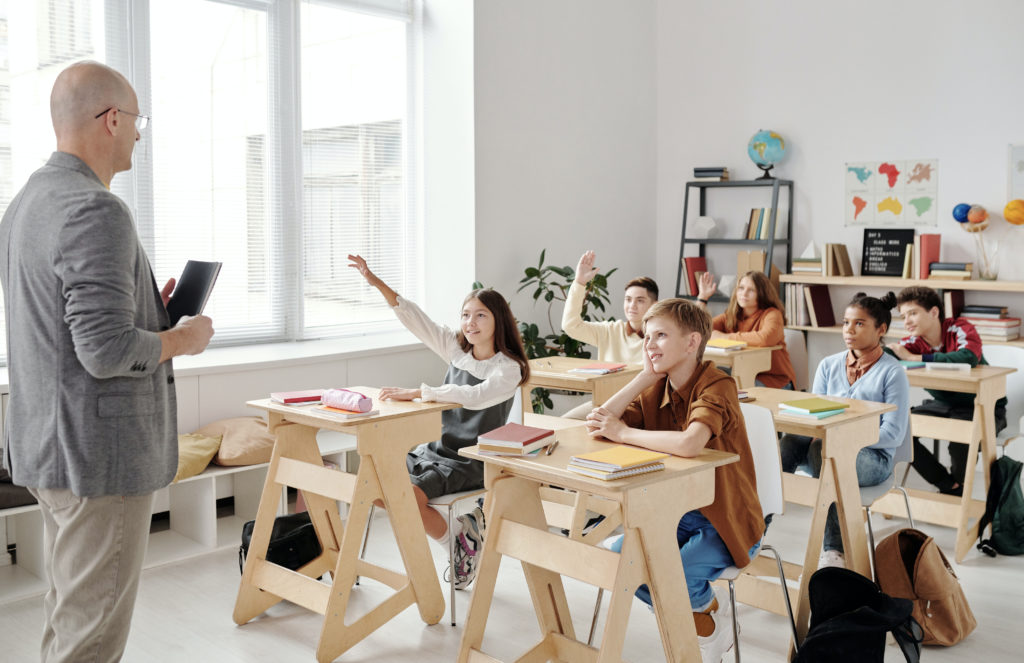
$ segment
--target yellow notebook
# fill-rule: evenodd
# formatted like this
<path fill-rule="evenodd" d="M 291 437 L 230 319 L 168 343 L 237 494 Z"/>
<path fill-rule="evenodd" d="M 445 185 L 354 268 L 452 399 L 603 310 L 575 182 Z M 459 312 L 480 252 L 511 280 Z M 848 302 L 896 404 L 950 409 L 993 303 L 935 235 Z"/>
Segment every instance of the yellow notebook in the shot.
<path fill-rule="evenodd" d="M 726 349 L 740 349 L 748 346 L 747 342 L 743 341 L 727 339 L 709 339 L 706 344 L 707 347 Z"/>
<path fill-rule="evenodd" d="M 783 402 L 778 407 L 788 410 L 808 414 L 826 411 L 844 409 L 849 407 L 849 404 L 840 402 L 832 401 L 824 398 L 816 397 Z"/>
<path fill-rule="evenodd" d="M 571 463 L 600 470 L 615 471 L 654 463 L 668 457 L 668 454 L 626 445 L 617 445 L 607 449 L 571 457 Z"/>

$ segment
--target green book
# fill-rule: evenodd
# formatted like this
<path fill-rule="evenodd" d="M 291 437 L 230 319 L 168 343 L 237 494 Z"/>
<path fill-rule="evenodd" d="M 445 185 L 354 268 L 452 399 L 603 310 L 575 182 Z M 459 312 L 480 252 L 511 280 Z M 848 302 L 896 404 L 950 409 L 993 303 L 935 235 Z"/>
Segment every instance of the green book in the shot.
<path fill-rule="evenodd" d="M 818 420 L 841 414 L 845 411 L 843 408 L 830 410 L 811 413 L 806 413 L 793 410 L 790 410 L 780 406 L 780 414 L 784 414 L 789 416 L 810 418 Z"/>
<path fill-rule="evenodd" d="M 789 401 L 780 403 L 780 407 L 793 412 L 809 414 L 834 410 L 841 410 L 849 407 L 848 404 L 829 400 L 819 397 Z"/>
<path fill-rule="evenodd" d="M 925 367 L 925 362 L 919 361 L 900 360 L 899 362 L 902 367 L 906 370 L 910 370 Z"/>

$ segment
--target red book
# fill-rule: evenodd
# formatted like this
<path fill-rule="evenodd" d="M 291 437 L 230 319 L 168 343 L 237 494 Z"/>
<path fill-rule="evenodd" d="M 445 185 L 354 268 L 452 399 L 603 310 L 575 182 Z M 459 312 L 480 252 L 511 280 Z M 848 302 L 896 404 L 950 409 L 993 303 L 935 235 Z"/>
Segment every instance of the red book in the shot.
<path fill-rule="evenodd" d="M 808 306 L 808 312 L 813 326 L 820 327 L 831 327 L 836 325 L 829 292 L 829 286 L 825 285 L 805 285 L 805 295 Z"/>
<path fill-rule="evenodd" d="M 621 371 L 627 366 L 623 363 L 593 362 L 576 368 L 570 369 L 569 372 L 577 373 L 596 374 L 606 374 Z"/>
<path fill-rule="evenodd" d="M 919 236 L 920 246 L 919 272 L 916 278 L 925 279 L 929 277 L 930 263 L 940 261 L 940 250 L 941 234 L 933 233 L 935 234 L 922 234 Z"/>
<path fill-rule="evenodd" d="M 312 389 L 310 390 L 303 390 L 280 392 L 272 392 L 270 395 L 271 400 L 278 403 L 287 404 L 305 404 L 320 403 L 324 389 Z"/>
<path fill-rule="evenodd" d="M 684 258 L 687 280 L 689 288 L 689 294 L 693 296 L 697 296 L 699 292 L 697 277 L 697 272 L 707 272 L 707 267 L 705 257 L 698 256 L 696 257 L 688 257 Z"/>
<path fill-rule="evenodd" d="M 539 428 L 512 423 L 508 423 L 487 433 L 481 434 L 478 438 L 478 443 L 490 446 L 520 448 L 554 434 L 553 430 Z"/>

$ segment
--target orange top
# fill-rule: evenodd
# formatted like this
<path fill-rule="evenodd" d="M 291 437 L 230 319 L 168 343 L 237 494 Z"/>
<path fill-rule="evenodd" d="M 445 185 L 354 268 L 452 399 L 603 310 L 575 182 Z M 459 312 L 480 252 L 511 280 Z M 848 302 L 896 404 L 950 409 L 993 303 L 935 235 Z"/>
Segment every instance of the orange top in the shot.
<path fill-rule="evenodd" d="M 773 351 L 771 367 L 768 372 L 758 374 L 756 378 L 769 388 L 782 388 L 788 383 L 795 382 L 795 372 L 785 345 L 784 334 L 784 319 L 781 311 L 775 308 L 760 309 L 752 316 L 739 321 L 739 329 L 730 331 L 725 328 L 725 313 L 714 317 L 712 321 L 713 329 L 727 334 L 728 339 L 744 341 L 750 346 L 760 347 L 782 345 L 780 349 Z"/>

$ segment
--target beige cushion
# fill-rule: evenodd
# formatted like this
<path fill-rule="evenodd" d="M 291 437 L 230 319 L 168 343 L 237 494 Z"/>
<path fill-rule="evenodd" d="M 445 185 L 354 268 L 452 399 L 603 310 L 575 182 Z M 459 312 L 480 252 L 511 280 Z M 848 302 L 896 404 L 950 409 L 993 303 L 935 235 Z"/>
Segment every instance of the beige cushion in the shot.
<path fill-rule="evenodd" d="M 220 448 L 213 460 L 215 464 L 226 466 L 236 466 L 251 465 L 269 462 L 272 453 L 275 437 L 268 432 L 266 422 L 261 417 L 240 417 L 216 421 L 199 429 L 194 432 L 201 435 L 222 437 Z"/>
<path fill-rule="evenodd" d="M 191 477 L 200 473 L 208 466 L 211 460 L 216 454 L 221 443 L 221 436 L 207 436 L 195 434 L 178 435 L 179 452 L 178 457 L 178 467 L 174 482 Z"/>

